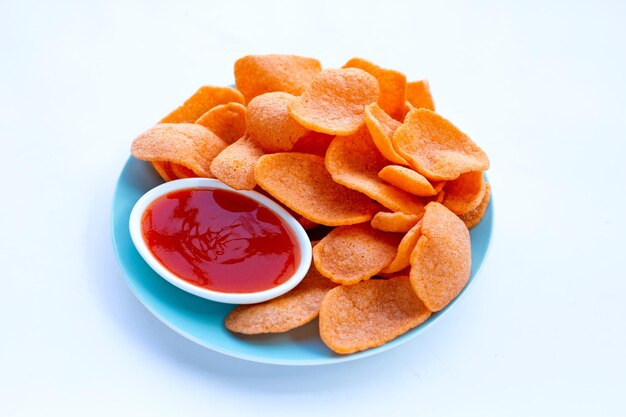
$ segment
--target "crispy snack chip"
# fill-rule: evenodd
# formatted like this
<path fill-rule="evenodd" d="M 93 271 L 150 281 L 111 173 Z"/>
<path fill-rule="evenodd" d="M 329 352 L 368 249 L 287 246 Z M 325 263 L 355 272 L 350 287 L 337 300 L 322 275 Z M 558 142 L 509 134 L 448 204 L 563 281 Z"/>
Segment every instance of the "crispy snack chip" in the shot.
<path fill-rule="evenodd" d="M 400 212 L 382 212 L 382 211 L 375 214 L 371 221 L 371 226 L 375 229 L 387 232 L 406 233 L 414 226 L 415 226 L 422 216 L 415 214 L 408 214 Z"/>
<path fill-rule="evenodd" d="M 179 123 L 175 124 L 165 123 L 155 125 L 137 137 L 131 145 L 131 154 L 138 159 L 148 161 L 166 161 L 179 164 L 191 170 L 199 177 L 212 177 L 209 167 L 212 161 L 227 145 L 224 141 L 203 126 L 190 123 Z"/>
<path fill-rule="evenodd" d="M 184 103 L 161 120 L 161 123 L 193 123 L 204 114 L 215 106 L 231 102 L 244 103 L 243 95 L 237 90 L 230 87 L 208 86 L 204 86 L 199 89 L 188 99 Z"/>
<path fill-rule="evenodd" d="M 391 278 L 387 280 L 370 280 L 353 285 L 336 287 L 327 293 L 322 302 L 319 315 L 319 323 L 320 335 L 324 343 L 336 353 L 347 354 L 383 345 L 424 322 L 431 314 L 411 289 L 408 276 Z"/>
<path fill-rule="evenodd" d="M 361 58 L 352 58 L 342 67 L 346 68 L 350 67 L 362 69 L 375 77 L 379 83 L 380 89 L 380 96 L 377 102 L 385 112 L 395 118 L 399 118 L 402 116 L 405 104 L 406 76 L 398 71 L 382 68 L 376 65 L 371 62 Z"/>
<path fill-rule="evenodd" d="M 403 165 L 408 165 L 407 161 L 398 154 L 393 147 L 392 142 L 393 133 L 402 124 L 394 119 L 382 110 L 377 103 L 373 103 L 365 107 L 364 117 L 365 123 L 376 146 L 383 156 L 391 162 Z"/>
<path fill-rule="evenodd" d="M 174 163 L 170 163 L 170 166 L 172 171 L 178 179 L 187 178 L 193 178 L 198 176 L 190 169 L 182 165 Z"/>
<path fill-rule="evenodd" d="M 373 228 L 367 223 L 336 227 L 313 248 L 313 258 L 315 265 L 320 273 L 338 284 L 351 285 L 363 280 L 367 280 L 378 273 L 392 261 L 395 255 L 401 238 L 400 234 L 382 232 Z"/>
<path fill-rule="evenodd" d="M 459 215 L 459 217 L 465 224 L 468 229 L 472 228 L 479 224 L 486 212 L 490 200 L 491 188 L 488 182 L 486 186 L 485 192 L 483 198 L 478 206 L 470 211 L 466 213 Z"/>
<path fill-rule="evenodd" d="M 378 100 L 379 94 L 379 88 L 377 80 L 371 75 L 364 71 L 356 68 L 347 68 L 343 69 L 327 69 L 316 75 L 311 84 L 301 95 L 289 104 L 289 112 L 294 119 L 309 130 L 335 135 L 349 135 L 357 132 L 364 123 L 363 115 L 365 106 Z"/>
<path fill-rule="evenodd" d="M 403 124 L 395 132 L 392 140 L 394 147 L 402 157 L 406 159 L 413 168 L 430 180 L 452 180 L 467 172 L 474 171 L 483 171 L 489 168 L 489 159 L 482 149 L 475 144 L 469 137 L 459 130 L 450 122 L 432 111 L 425 109 L 417 109 L 408 113 Z"/>
<path fill-rule="evenodd" d="M 374 144 L 367 130 L 362 128 L 357 134 L 349 136 L 338 136 L 332 141 L 325 158 L 326 167 L 334 181 L 354 190 L 362 192 L 392 211 L 398 211 L 410 214 L 423 214 L 423 206 L 418 198 L 384 182 L 378 177 L 378 173 L 387 163 Z"/>
<path fill-rule="evenodd" d="M 234 65 L 234 73 L 237 87 L 242 93 L 248 103 L 255 97 L 264 93 L 278 91 L 299 95 L 311 84 L 313 77 L 321 71 L 321 63 L 316 59 L 290 55 L 250 55 L 239 59 Z"/>
<path fill-rule="evenodd" d="M 309 131 L 296 142 L 291 150 L 292 152 L 309 153 L 324 157 L 329 146 L 334 137 L 335 136 L 312 131 Z"/>
<path fill-rule="evenodd" d="M 447 182 L 444 188 L 445 193 L 442 204 L 456 214 L 462 214 L 470 211 L 478 206 L 482 200 L 484 196 L 486 188 L 486 183 L 483 177 L 483 173 L 479 171 L 473 171 L 461 175 L 455 180 Z"/>
<path fill-rule="evenodd" d="M 412 194 L 419 196 L 432 196 L 438 193 L 426 178 L 412 169 L 396 165 L 389 165 L 384 167 L 379 171 L 378 176 L 385 181 L 395 186 L 400 189 Z"/>
<path fill-rule="evenodd" d="M 165 161 L 152 161 L 151 164 L 155 170 L 163 180 L 167 182 L 177 179 L 176 175 L 173 171 L 169 162 Z"/>
<path fill-rule="evenodd" d="M 271 92 L 259 95 L 252 99 L 248 105 L 247 124 L 247 134 L 253 139 L 265 150 L 270 153 L 286 151 L 290 150 L 296 142 L 309 131 L 302 126 L 291 117 L 288 112 L 288 104 L 296 97 L 286 92 Z"/>
<path fill-rule="evenodd" d="M 205 113 L 198 119 L 194 122 L 206 127 L 229 144 L 234 142 L 243 136 L 246 130 L 246 107 L 240 103 L 230 102 L 232 103 L 221 104 L 214 107 Z"/>
<path fill-rule="evenodd" d="M 433 98 L 431 94 L 429 84 L 427 80 L 420 80 L 418 81 L 408 82 L 406 85 L 406 99 L 410 104 L 416 108 L 425 108 L 435 112 L 435 107 Z"/>
<path fill-rule="evenodd" d="M 404 235 L 399 245 L 396 256 L 392 262 L 384 269 L 381 272 L 385 274 L 392 274 L 401 271 L 410 266 L 410 258 L 413 251 L 421 234 L 421 229 L 422 225 L 420 220 Z"/>
<path fill-rule="evenodd" d="M 260 158 L 255 169 L 255 178 L 257 183 L 273 197 L 297 213 L 314 222 L 329 226 L 334 226 L 360 223 L 369 221 L 377 210 L 377 206 L 363 194 L 354 191 L 334 182 L 324 165 L 324 158 L 316 155 L 292 152 L 266 155 Z"/>
<path fill-rule="evenodd" d="M 232 310 L 225 320 L 225 326 L 230 331 L 243 334 L 279 333 L 288 331 L 301 326 L 311 321 L 318 316 L 320 305 L 324 296 L 337 285 L 318 273 L 314 265 L 311 265 L 309 271 L 303 280 L 292 290 L 281 296 L 262 303 L 249 305 L 241 305 Z"/>
<path fill-rule="evenodd" d="M 470 277 L 471 265 L 471 246 L 469 232 L 464 223 L 453 213 L 440 203 L 432 202 L 426 206 L 424 216 L 422 220 L 421 235 L 411 255 L 411 270 L 410 274 L 411 284 L 417 295 L 424 303 L 428 309 L 434 312 L 441 310 L 455 298 L 467 283 Z"/>
<path fill-rule="evenodd" d="M 254 170 L 258 160 L 264 153 L 262 149 L 252 140 L 248 137 L 244 136 L 232 144 L 227 147 L 220 153 L 215 158 L 212 162 L 210 168 L 212 173 L 215 177 L 224 183 L 235 189 L 242 190 L 252 190 L 256 185 L 254 174 Z"/>

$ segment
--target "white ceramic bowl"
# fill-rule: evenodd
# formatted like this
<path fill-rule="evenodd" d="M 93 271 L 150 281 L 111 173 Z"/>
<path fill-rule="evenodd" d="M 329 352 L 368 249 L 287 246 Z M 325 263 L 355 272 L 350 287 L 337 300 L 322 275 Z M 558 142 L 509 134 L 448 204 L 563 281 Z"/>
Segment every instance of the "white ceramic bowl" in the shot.
<path fill-rule="evenodd" d="M 167 182 L 152 189 L 142 196 L 133 207 L 129 221 L 130 233 L 133 243 L 142 257 L 155 272 L 175 286 L 194 295 L 217 302 L 235 304 L 250 304 L 265 301 L 279 296 L 293 289 L 304 277 L 308 271 L 311 264 L 312 254 L 312 249 L 310 241 L 304 229 L 285 209 L 267 197 L 254 191 L 244 191 L 236 190 L 215 179 L 199 178 L 190 178 Z M 142 216 L 147 207 L 156 199 L 173 191 L 191 188 L 202 188 L 227 190 L 247 197 L 266 207 L 283 220 L 286 226 L 294 237 L 300 252 L 300 260 L 295 272 L 287 281 L 271 289 L 249 293 L 230 293 L 214 291 L 194 285 L 184 280 L 168 270 L 156 259 L 144 240 L 141 226 Z"/>

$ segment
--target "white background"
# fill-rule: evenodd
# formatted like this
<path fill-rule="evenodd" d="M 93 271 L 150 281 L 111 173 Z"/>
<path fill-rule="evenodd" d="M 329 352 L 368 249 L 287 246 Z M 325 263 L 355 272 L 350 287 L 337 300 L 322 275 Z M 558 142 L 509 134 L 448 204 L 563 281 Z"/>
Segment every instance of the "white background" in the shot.
<path fill-rule="evenodd" d="M 625 415 L 626 369 L 626 223 L 625 218 L 626 64 L 626 8 L 624 2 L 399 2 L 385 5 L 366 1 L 270 2 L 200 1 L 196 3 L 104 1 L 66 2 L 1 1 L 0 6 L 0 139 L 1 143 L 0 290 L 0 416 L 80 415 L 221 416 L 334 415 L 370 416 L 529 415 Z M 263 365 L 230 358 L 197 346 L 164 326 L 134 298 L 116 264 L 110 238 L 110 211 L 115 182 L 128 155 L 131 141 L 203 84 L 232 84 L 232 65 L 238 57 L 254 53 L 292 53 L 319 58 L 326 67 L 337 67 L 355 55 L 404 72 L 412 79 L 429 78 L 439 112 L 465 131 L 489 153 L 495 206 L 495 233 L 490 255 L 474 286 L 438 324 L 403 346 L 373 357 L 333 366 L 299 368 Z"/>

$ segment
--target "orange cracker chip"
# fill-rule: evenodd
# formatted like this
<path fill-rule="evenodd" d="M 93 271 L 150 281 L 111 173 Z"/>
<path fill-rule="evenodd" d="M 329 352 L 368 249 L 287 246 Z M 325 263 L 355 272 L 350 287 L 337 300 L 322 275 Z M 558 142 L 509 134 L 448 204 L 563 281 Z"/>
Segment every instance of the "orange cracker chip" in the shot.
<path fill-rule="evenodd" d="M 396 256 L 392 262 L 384 269 L 380 272 L 387 274 L 390 274 L 401 271 L 410 266 L 410 258 L 413 251 L 421 234 L 421 221 L 418 221 L 403 237 L 398 247 Z"/>
<path fill-rule="evenodd" d="M 485 193 L 486 183 L 483 177 L 483 173 L 479 171 L 474 171 L 463 174 L 458 178 L 452 181 L 447 182 L 444 188 L 445 193 L 442 204 L 456 214 L 462 214 L 470 211 L 478 206 L 482 200 Z"/>
<path fill-rule="evenodd" d="M 321 64 L 317 59 L 288 55 L 250 55 L 239 59 L 234 65 L 234 73 L 237 87 L 244 95 L 246 102 L 261 94 L 276 91 L 281 91 L 296 95 L 300 95 L 310 84 L 314 76 L 321 71 Z"/>
<path fill-rule="evenodd" d="M 349 136 L 338 136 L 332 141 L 325 158 L 326 167 L 332 176 L 334 181 L 349 188 L 362 192 L 392 211 L 399 211 L 411 214 L 422 214 L 423 206 L 418 198 L 382 181 L 378 176 L 378 172 L 388 163 L 382 156 L 372 141 L 367 129 L 361 129 L 357 134 Z"/>
<path fill-rule="evenodd" d="M 347 225 L 369 221 L 377 210 L 377 205 L 364 195 L 334 182 L 324 165 L 324 158 L 316 155 L 292 152 L 263 155 L 259 160 L 255 169 L 255 180 L 266 191 L 276 199 L 297 213 L 314 222 L 329 226 Z"/>
<path fill-rule="evenodd" d="M 243 305 L 238 306 L 229 313 L 225 320 L 225 327 L 233 332 L 245 334 L 279 333 L 288 331 L 306 324 L 318 316 L 320 305 L 324 296 L 337 285 L 318 273 L 314 265 L 311 265 L 309 271 L 302 281 L 292 290 L 281 296 L 259 304 Z"/>
<path fill-rule="evenodd" d="M 406 233 L 421 219 L 422 215 L 412 214 L 408 214 L 400 212 L 377 212 L 371 220 L 371 226 L 375 229 L 387 232 Z"/>
<path fill-rule="evenodd" d="M 475 144 L 469 137 L 459 130 L 450 122 L 432 111 L 425 109 L 418 109 L 409 112 L 403 124 L 395 132 L 392 140 L 394 147 L 402 157 L 406 159 L 413 168 L 430 180 L 451 180 L 466 172 L 487 170 L 489 166 L 489 159 L 482 149 Z"/>
<path fill-rule="evenodd" d="M 173 171 L 169 162 L 165 161 L 152 161 L 151 164 L 155 170 L 163 180 L 167 182 L 177 179 L 176 175 Z"/>
<path fill-rule="evenodd" d="M 407 161 L 398 154 L 393 147 L 392 142 L 393 133 L 402 124 L 391 117 L 381 109 L 377 103 L 373 103 L 365 107 L 364 117 L 365 123 L 376 146 L 384 157 L 391 162 L 403 165 L 408 165 Z"/>
<path fill-rule="evenodd" d="M 229 144 L 234 142 L 243 136 L 246 130 L 246 108 L 243 104 L 232 102 L 231 103 L 221 104 L 214 107 L 202 115 L 195 123 L 202 125 L 209 129 Z"/>
<path fill-rule="evenodd" d="M 309 131 L 296 142 L 291 150 L 292 152 L 310 153 L 324 157 L 329 146 L 334 137 L 335 136 L 312 131 Z"/>
<path fill-rule="evenodd" d="M 436 193 L 440 193 L 443 189 L 445 187 L 446 181 L 439 181 L 437 182 L 432 182 L 431 184 L 433 187 Z"/>
<path fill-rule="evenodd" d="M 182 165 L 174 163 L 170 163 L 171 169 L 178 179 L 187 178 L 193 178 L 198 176 L 190 169 Z"/>
<path fill-rule="evenodd" d="M 198 177 L 212 177 L 209 167 L 213 158 L 223 150 L 227 145 L 223 140 L 204 127 L 196 124 L 185 123 L 175 124 L 165 123 L 155 125 L 137 137 L 131 145 L 131 154 L 138 159 L 148 161 L 167 161 L 179 164 L 193 171 Z"/>
<path fill-rule="evenodd" d="M 378 175 L 380 178 L 406 192 L 419 196 L 432 196 L 438 194 L 429 181 L 422 175 L 412 169 L 396 165 L 389 165 L 382 168 Z"/>
<path fill-rule="evenodd" d="M 289 104 L 289 112 L 294 119 L 308 129 L 323 133 L 338 135 L 349 135 L 355 133 L 364 123 L 364 107 L 372 102 L 376 102 L 379 96 L 379 89 L 377 80 L 365 71 L 355 68 L 347 68 L 343 69 L 327 69 L 316 75 L 311 84 L 301 95 Z"/>
<path fill-rule="evenodd" d="M 290 150 L 296 142 L 309 131 L 302 126 L 289 115 L 288 108 L 288 104 L 296 97 L 286 92 L 271 92 L 256 96 L 248 103 L 248 111 L 246 120 L 247 128 L 247 134 L 253 139 L 265 150 L 269 152 L 278 152 Z"/>
<path fill-rule="evenodd" d="M 188 99 L 184 103 L 161 120 L 161 123 L 193 123 L 204 114 L 215 106 L 231 102 L 244 103 L 243 95 L 237 90 L 231 87 L 209 86 L 204 86 L 199 89 Z"/>
<path fill-rule="evenodd" d="M 248 137 L 244 136 L 224 149 L 221 153 L 217 155 L 211 164 L 210 168 L 213 175 L 218 179 L 224 183 L 235 189 L 242 190 L 251 190 L 257 185 L 254 176 L 254 170 L 258 160 L 264 153 L 262 149 L 252 140 Z"/>
<path fill-rule="evenodd" d="M 489 184 L 490 183 L 486 183 L 486 187 L 484 195 L 482 200 L 478 206 L 470 211 L 466 213 L 459 215 L 459 217 L 465 224 L 468 229 L 470 229 L 478 225 L 484 216 L 487 210 L 488 205 L 490 200 L 491 188 Z"/>
<path fill-rule="evenodd" d="M 424 303 L 428 309 L 434 312 L 442 309 L 452 301 L 460 292 L 469 280 L 471 268 L 471 246 L 469 232 L 464 223 L 453 213 L 440 203 L 432 202 L 426 206 L 424 216 L 422 220 L 421 235 L 411 255 L 411 268 L 410 277 L 412 286 L 418 296 Z"/>
<path fill-rule="evenodd" d="M 425 108 L 435 112 L 435 107 L 429 84 L 427 80 L 420 80 L 418 81 L 408 82 L 406 85 L 406 98 L 409 103 L 416 108 Z"/>
<path fill-rule="evenodd" d="M 395 255 L 401 238 L 399 234 L 383 232 L 372 228 L 368 223 L 362 223 L 349 226 L 343 226 L 335 228 L 318 243 L 313 249 L 313 257 L 314 263 L 320 273 L 335 282 L 340 284 L 351 285 L 363 280 L 367 280 L 378 273 L 392 261 Z"/>
<path fill-rule="evenodd" d="M 351 58 L 344 66 L 344 68 L 349 67 L 359 68 L 373 75 L 378 81 L 380 88 L 380 96 L 377 102 L 385 112 L 395 118 L 399 118 L 402 116 L 405 104 L 405 96 L 406 76 L 398 71 L 382 68 L 376 65 L 371 62 L 361 58 Z"/>
<path fill-rule="evenodd" d="M 319 325 L 320 335 L 324 343 L 336 353 L 347 354 L 379 346 L 384 344 L 424 322 L 431 314 L 411 289 L 408 276 L 383 280 L 379 279 L 366 281 L 350 286 L 338 286 L 327 293 L 321 304 L 319 316 Z"/>

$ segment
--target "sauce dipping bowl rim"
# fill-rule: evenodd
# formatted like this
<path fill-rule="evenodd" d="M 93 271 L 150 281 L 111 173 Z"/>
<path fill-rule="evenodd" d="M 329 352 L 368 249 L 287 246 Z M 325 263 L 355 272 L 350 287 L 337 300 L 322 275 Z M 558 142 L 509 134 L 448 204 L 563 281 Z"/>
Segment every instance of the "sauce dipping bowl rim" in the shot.
<path fill-rule="evenodd" d="M 311 243 L 304 229 L 291 214 L 278 204 L 269 198 L 255 191 L 236 190 L 216 179 L 202 178 L 190 178 L 170 181 L 162 184 L 146 192 L 135 204 L 131 212 L 129 220 L 129 226 L 132 242 L 145 262 L 160 276 L 177 287 L 187 292 L 212 301 L 230 304 L 250 304 L 262 302 L 275 298 L 288 292 L 300 283 L 307 273 L 310 267 L 312 258 L 312 248 Z M 153 201 L 171 192 L 190 188 L 201 188 L 226 190 L 249 198 L 266 207 L 281 219 L 295 240 L 295 244 L 300 250 L 300 259 L 298 265 L 293 275 L 280 285 L 269 289 L 256 292 L 240 293 L 231 293 L 215 291 L 200 287 L 186 281 L 170 271 L 154 256 L 144 240 L 142 229 L 142 218 L 145 211 Z"/>

